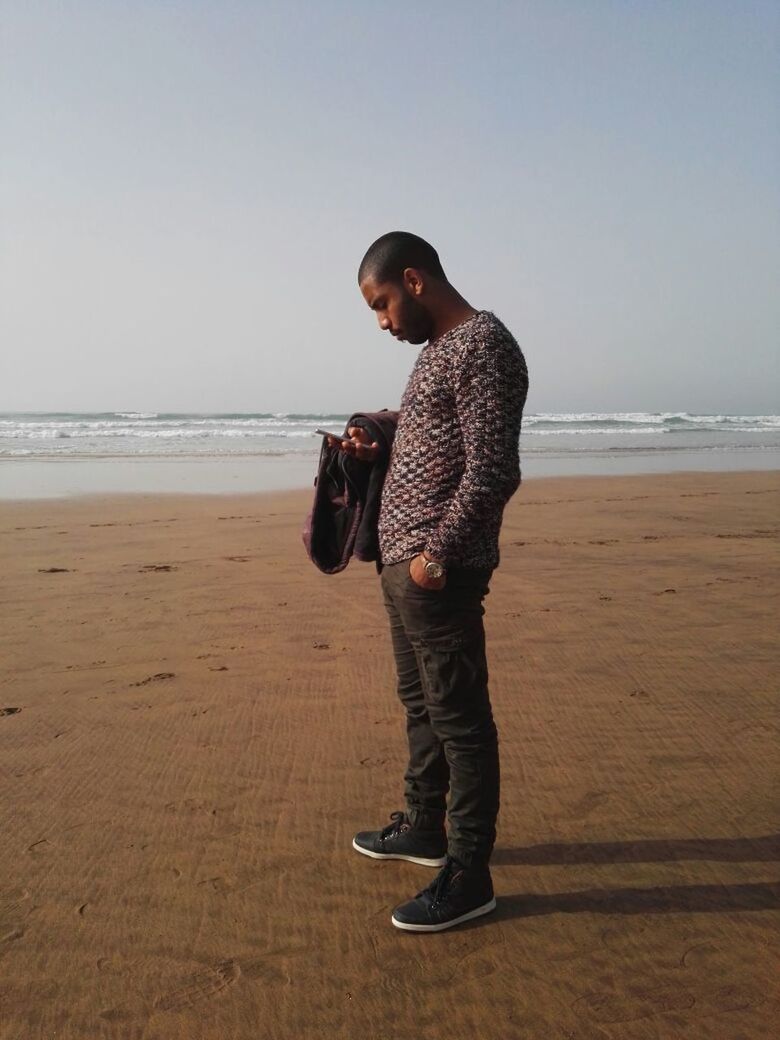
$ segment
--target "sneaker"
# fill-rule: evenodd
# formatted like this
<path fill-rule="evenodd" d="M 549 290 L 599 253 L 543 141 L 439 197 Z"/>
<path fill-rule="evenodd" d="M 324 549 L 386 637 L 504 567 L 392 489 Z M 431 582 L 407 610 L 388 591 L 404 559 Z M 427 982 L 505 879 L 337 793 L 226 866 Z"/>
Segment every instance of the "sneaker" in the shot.
<path fill-rule="evenodd" d="M 446 864 L 435 880 L 411 901 L 396 908 L 392 916 L 392 925 L 403 930 L 421 932 L 439 932 L 490 912 L 496 907 L 490 871 L 487 867 L 464 868 L 455 860 L 448 856 Z"/>
<path fill-rule="evenodd" d="M 436 830 L 429 830 L 413 825 L 405 812 L 393 812 L 390 817 L 393 822 L 380 831 L 363 831 L 355 835 L 352 845 L 355 850 L 371 858 L 403 860 L 430 867 L 442 867 L 446 862 L 447 838 L 443 827 Z"/>

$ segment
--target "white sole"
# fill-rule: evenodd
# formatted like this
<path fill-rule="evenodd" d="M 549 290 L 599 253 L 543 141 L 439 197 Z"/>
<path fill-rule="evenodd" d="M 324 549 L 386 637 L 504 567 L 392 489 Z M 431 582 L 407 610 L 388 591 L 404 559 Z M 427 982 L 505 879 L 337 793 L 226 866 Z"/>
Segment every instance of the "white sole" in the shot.
<path fill-rule="evenodd" d="M 373 852 L 361 847 L 353 840 L 352 845 L 355 850 L 360 853 L 371 858 L 382 860 L 401 860 L 414 863 L 418 865 L 433 867 L 443 867 L 446 862 L 446 856 L 428 859 L 399 854 L 382 854 Z"/>
<path fill-rule="evenodd" d="M 491 901 L 450 921 L 434 925 L 422 925 L 405 923 L 398 921 L 394 915 L 391 919 L 394 926 L 401 930 L 417 932 L 437 932 L 442 931 L 491 912 L 496 908 L 496 900 L 494 897 Z"/>

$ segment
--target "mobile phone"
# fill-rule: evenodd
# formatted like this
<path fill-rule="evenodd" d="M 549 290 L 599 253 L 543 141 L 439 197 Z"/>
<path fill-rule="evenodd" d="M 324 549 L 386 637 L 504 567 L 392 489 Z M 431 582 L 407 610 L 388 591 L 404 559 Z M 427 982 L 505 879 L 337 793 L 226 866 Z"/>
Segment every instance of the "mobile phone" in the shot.
<path fill-rule="evenodd" d="M 342 441 L 347 440 L 351 440 L 350 436 L 346 433 L 342 434 L 338 434 L 328 431 L 321 429 L 316 429 L 314 434 L 320 435 L 326 437 L 331 437 L 337 440 Z"/>

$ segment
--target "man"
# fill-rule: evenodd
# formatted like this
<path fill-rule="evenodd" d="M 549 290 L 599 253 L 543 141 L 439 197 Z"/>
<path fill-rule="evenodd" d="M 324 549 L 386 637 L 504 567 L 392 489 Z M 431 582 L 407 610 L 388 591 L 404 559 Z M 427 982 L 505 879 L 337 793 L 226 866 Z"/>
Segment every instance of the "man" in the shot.
<path fill-rule="evenodd" d="M 498 538 L 504 506 L 520 483 L 519 436 L 528 383 L 525 360 L 513 336 L 492 313 L 474 309 L 448 281 L 434 247 L 407 232 L 392 232 L 372 243 L 359 268 L 359 286 L 366 303 L 376 313 L 380 327 L 401 341 L 423 344 L 403 396 L 379 513 L 382 587 L 398 674 L 398 693 L 405 709 L 410 758 L 405 777 L 406 811 L 392 813 L 389 827 L 356 834 L 352 846 L 359 852 L 376 859 L 399 859 L 442 868 L 433 884 L 393 912 L 392 924 L 408 931 L 440 931 L 491 911 L 496 905 L 489 868 L 499 804 L 499 764 L 497 735 L 489 699 L 482 602 L 499 559 Z M 377 458 L 379 449 L 358 427 L 351 427 L 341 449 L 369 462 Z"/>

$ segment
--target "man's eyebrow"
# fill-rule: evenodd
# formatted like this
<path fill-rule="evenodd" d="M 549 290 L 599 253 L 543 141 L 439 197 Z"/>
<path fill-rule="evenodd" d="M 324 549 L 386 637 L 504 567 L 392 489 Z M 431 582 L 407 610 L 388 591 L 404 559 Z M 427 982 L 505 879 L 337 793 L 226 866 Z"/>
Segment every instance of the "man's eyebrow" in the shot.
<path fill-rule="evenodd" d="M 369 305 L 372 310 L 376 310 L 383 301 L 383 298 L 380 296 L 378 296 L 373 298 Z"/>

